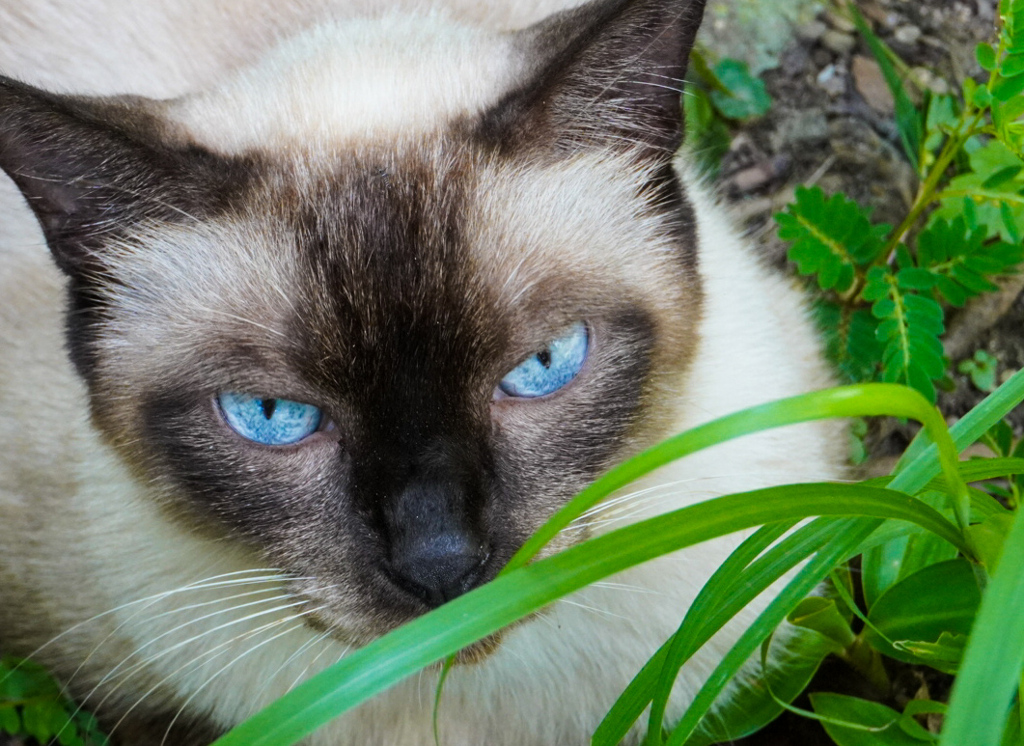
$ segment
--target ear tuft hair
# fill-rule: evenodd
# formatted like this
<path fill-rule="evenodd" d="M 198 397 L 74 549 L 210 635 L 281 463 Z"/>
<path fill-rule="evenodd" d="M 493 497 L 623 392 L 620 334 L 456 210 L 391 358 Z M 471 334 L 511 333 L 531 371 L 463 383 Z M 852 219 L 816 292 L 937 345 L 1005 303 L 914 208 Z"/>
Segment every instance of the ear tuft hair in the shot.
<path fill-rule="evenodd" d="M 106 239 L 144 220 L 180 220 L 215 202 L 230 173 L 238 176 L 240 170 L 209 152 L 175 141 L 158 115 L 161 103 L 140 98 L 93 99 L 52 94 L 0 76 L 0 168 L 9 175 L 22 192 L 40 224 L 58 266 L 71 276 L 103 265 L 98 253 Z"/>
<path fill-rule="evenodd" d="M 683 128 L 682 87 L 693 42 L 703 14 L 705 0 L 599 0 L 556 15 L 520 33 L 527 56 L 536 58 L 535 71 L 525 86 L 513 92 L 484 115 L 480 128 L 482 135 L 500 148 L 541 147 L 563 152 L 589 147 L 613 147 L 637 149 L 643 154 L 669 159 L 681 144 Z"/>

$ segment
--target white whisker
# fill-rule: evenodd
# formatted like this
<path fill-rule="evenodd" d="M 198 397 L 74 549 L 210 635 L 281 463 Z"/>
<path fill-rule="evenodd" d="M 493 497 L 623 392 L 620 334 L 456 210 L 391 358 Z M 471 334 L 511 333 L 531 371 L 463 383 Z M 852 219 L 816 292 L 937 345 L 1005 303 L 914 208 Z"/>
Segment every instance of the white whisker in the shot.
<path fill-rule="evenodd" d="M 331 649 L 331 639 L 327 639 L 327 644 L 324 645 L 322 650 L 313 658 L 287 688 L 286 692 L 294 689 L 306 676 L 312 667 L 318 662 L 321 657 Z M 346 645 L 342 650 L 334 665 L 340 662 L 351 649 L 352 645 Z M 329 638 L 329 632 L 325 632 L 320 639 Z"/>
<path fill-rule="evenodd" d="M 100 701 L 97 707 L 101 705 L 129 679 L 138 671 L 166 656 L 206 636 L 268 614 L 301 605 L 305 601 L 297 601 L 290 604 L 282 605 L 229 621 L 181 641 L 155 654 L 138 661 L 119 674 L 121 680 L 110 689 Z M 133 651 L 132 656 L 137 655 L 161 639 L 198 621 L 253 605 L 249 603 L 238 607 L 233 607 L 189 621 L 163 633 Z M 103 684 L 107 683 L 131 658 L 124 659 L 100 679 L 87 696 L 83 699 L 83 703 L 87 702 Z M 270 602 L 289 597 L 285 595 L 266 601 Z"/>
<path fill-rule="evenodd" d="M 302 628 L 304 624 L 300 622 L 261 642 L 240 654 L 216 672 L 192 692 L 181 705 L 169 724 L 160 746 L 164 746 L 167 738 L 181 714 L 186 710 L 188 706 L 204 689 L 229 668 L 264 646 L 284 636 Z M 283 619 L 265 626 L 269 628 L 284 624 L 287 620 Z M 244 636 L 243 640 L 256 635 L 254 634 Z M 321 609 L 311 609 L 310 614 Z"/>
<path fill-rule="evenodd" d="M 594 607 L 569 598 L 563 598 L 558 601 L 590 612 L 609 617 L 630 621 L 627 617 L 605 610 Z"/>

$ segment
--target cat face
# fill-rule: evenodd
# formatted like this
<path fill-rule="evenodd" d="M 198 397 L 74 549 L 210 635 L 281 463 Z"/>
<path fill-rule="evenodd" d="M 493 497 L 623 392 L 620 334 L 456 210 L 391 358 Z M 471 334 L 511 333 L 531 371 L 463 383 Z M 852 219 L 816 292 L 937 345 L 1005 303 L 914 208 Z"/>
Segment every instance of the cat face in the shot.
<path fill-rule="evenodd" d="M 468 93 L 459 70 L 437 89 L 431 115 L 358 116 L 364 61 L 381 32 L 393 41 L 396 30 L 374 27 L 348 45 L 325 82 L 309 81 L 305 57 L 294 50 L 210 93 L 170 103 L 62 98 L 10 82 L 0 84 L 0 163 L 23 190 L 69 283 L 68 343 L 73 362 L 89 387 L 94 422 L 174 519 L 214 538 L 243 542 L 296 578 L 293 590 L 319 610 L 310 618 L 347 641 L 363 642 L 493 577 L 524 540 L 571 496 L 609 467 L 660 436 L 695 346 L 700 304 L 692 217 L 671 163 L 681 126 L 678 84 L 699 18 L 699 3 L 603 0 L 514 35 L 486 37 L 409 28 L 416 45 L 448 60 L 487 50 Z M 262 86 L 268 99 L 295 98 L 296 116 L 259 115 L 250 98 Z M 582 526 L 560 535 L 549 552 L 574 542 L 587 532 Z M 353 124 L 323 99 L 351 101 Z M 383 61 L 376 62 L 380 80 L 404 80 Z M 301 83 L 320 86 L 292 96 Z"/>

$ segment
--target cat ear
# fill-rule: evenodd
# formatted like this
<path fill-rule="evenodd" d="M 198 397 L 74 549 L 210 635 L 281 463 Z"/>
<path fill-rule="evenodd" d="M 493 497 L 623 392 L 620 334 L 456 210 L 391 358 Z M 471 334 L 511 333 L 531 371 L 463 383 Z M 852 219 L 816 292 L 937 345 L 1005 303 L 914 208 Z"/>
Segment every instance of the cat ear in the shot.
<path fill-rule="evenodd" d="M 140 221 L 181 219 L 195 207 L 207 203 L 215 167 L 212 154 L 174 143 L 158 114 L 159 102 L 135 98 L 93 99 L 52 94 L 0 76 L 0 166 L 19 187 L 38 220 L 58 266 L 72 276 L 103 265 L 98 252 L 111 237 Z"/>
<path fill-rule="evenodd" d="M 671 157 L 681 143 L 683 127 L 681 92 L 689 54 L 703 14 L 705 0 L 598 0 L 557 15 L 519 33 L 535 70 L 526 85 L 510 94 L 483 117 L 482 133 L 501 147 L 553 146 L 559 151 L 572 151 L 584 147 L 639 147 L 641 153 Z"/>

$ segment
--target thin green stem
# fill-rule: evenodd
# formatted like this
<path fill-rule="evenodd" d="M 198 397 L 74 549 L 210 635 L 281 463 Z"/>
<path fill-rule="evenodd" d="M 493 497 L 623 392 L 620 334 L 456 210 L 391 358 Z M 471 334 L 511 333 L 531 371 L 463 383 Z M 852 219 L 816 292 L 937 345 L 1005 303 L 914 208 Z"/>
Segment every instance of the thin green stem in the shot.
<path fill-rule="evenodd" d="M 974 112 L 973 120 L 962 130 L 962 126 L 971 115 L 972 111 L 969 107 L 962 115 L 956 134 L 947 139 L 940 154 L 931 168 L 924 181 L 920 182 L 913 206 L 904 219 L 891 235 L 875 264 L 889 263 L 896 249 L 924 212 L 935 201 L 935 194 L 948 168 L 969 138 L 976 133 L 978 125 L 983 117 L 983 111 Z"/>

